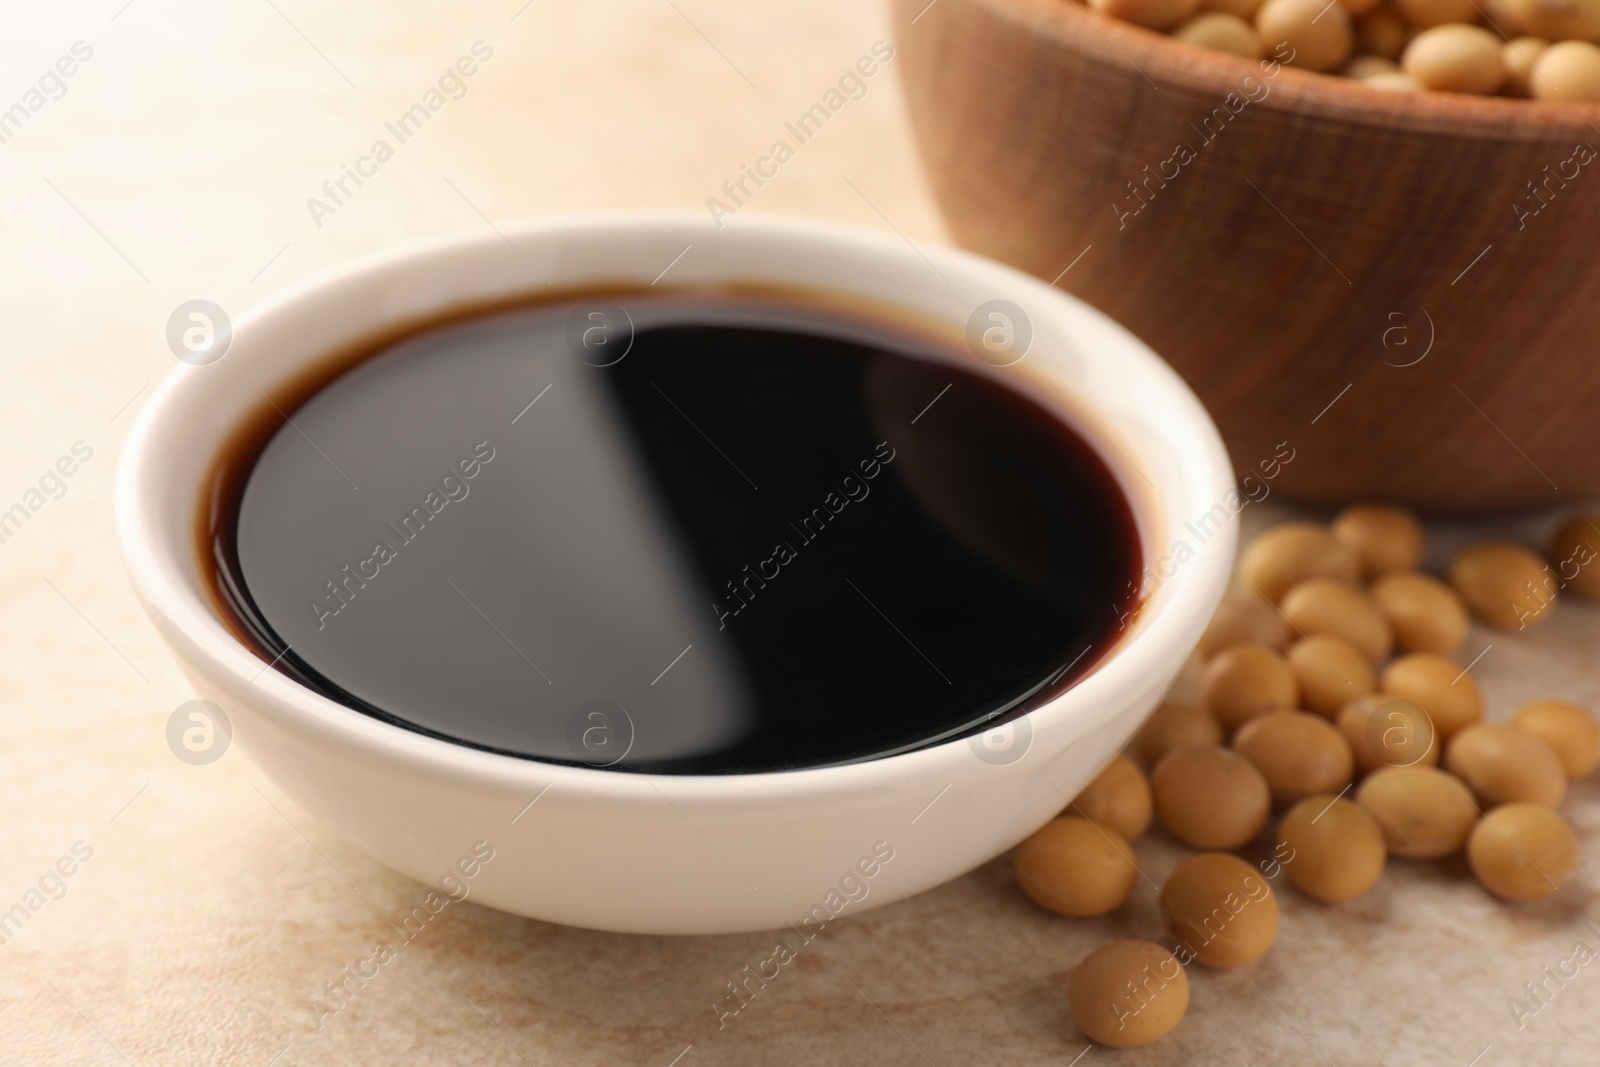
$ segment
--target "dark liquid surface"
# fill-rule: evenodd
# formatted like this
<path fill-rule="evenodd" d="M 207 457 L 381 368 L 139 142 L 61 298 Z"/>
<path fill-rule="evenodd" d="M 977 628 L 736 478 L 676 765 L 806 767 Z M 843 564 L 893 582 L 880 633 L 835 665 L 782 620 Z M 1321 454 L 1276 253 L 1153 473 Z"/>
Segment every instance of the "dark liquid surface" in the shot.
<path fill-rule="evenodd" d="M 276 668 L 349 707 L 436 736 L 513 755 L 626 770 L 702 774 L 772 771 L 869 759 L 937 743 L 1039 704 L 1085 674 L 1113 642 L 1141 562 L 1133 516 L 1114 478 L 1088 444 L 1037 404 L 986 376 L 926 357 L 949 343 L 896 324 L 796 298 L 653 292 L 615 296 L 632 320 L 631 342 L 618 314 L 592 319 L 588 297 L 497 312 L 418 332 L 354 364 L 238 451 L 235 499 L 220 501 L 211 544 L 228 606 Z"/>

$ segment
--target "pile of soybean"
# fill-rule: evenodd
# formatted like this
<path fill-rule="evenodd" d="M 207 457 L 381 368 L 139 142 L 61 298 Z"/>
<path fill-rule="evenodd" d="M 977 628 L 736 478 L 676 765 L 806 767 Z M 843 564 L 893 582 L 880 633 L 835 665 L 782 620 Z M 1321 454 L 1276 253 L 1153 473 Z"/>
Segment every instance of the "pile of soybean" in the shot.
<path fill-rule="evenodd" d="M 1235 584 L 1200 641 L 1202 707 L 1164 702 L 1145 722 L 1125 755 L 1119 755 L 1056 818 L 1021 844 L 1014 859 L 1019 886 L 1038 905 L 1068 917 L 1102 916 L 1124 904 L 1141 874 L 1130 846 L 1157 819 L 1169 835 L 1199 852 L 1174 870 L 1159 895 L 1174 947 L 1143 941 L 1117 941 L 1092 952 L 1070 975 L 1068 994 L 1073 1017 L 1087 1036 L 1107 1046 L 1130 1047 L 1156 1040 L 1178 1024 L 1188 1004 L 1187 964 L 1226 969 L 1249 964 L 1270 949 L 1279 923 L 1276 898 L 1264 870 L 1231 853 L 1260 842 L 1277 812 L 1272 869 L 1311 899 L 1334 905 L 1361 896 L 1376 884 L 1388 860 L 1433 861 L 1465 851 L 1471 871 L 1487 891 L 1508 902 L 1531 901 L 1556 893 L 1580 868 L 1578 839 L 1558 810 L 1570 780 L 1589 774 L 1600 761 L 1600 726 L 1584 707 L 1556 698 L 1526 704 L 1505 724 L 1484 722 L 1484 699 L 1470 672 L 1451 658 L 1468 635 L 1469 613 L 1492 627 L 1516 631 L 1541 624 L 1567 592 L 1600 601 L 1600 515 L 1577 518 L 1559 530 L 1546 560 L 1525 546 L 1499 540 L 1474 544 L 1454 557 L 1445 581 L 1419 570 L 1426 548 L 1422 526 L 1410 512 L 1391 506 L 1359 505 L 1344 510 L 1329 527 L 1299 521 L 1270 529 L 1244 549 Z"/>
<path fill-rule="evenodd" d="M 1600 0 L 1086 0 L 1094 10 L 1153 29 L 1167 31 L 1180 41 L 1260 60 L 1266 58 L 1304 69 L 1341 74 L 1380 90 L 1406 92 L 1429 90 L 1567 101 L 1600 101 Z"/>

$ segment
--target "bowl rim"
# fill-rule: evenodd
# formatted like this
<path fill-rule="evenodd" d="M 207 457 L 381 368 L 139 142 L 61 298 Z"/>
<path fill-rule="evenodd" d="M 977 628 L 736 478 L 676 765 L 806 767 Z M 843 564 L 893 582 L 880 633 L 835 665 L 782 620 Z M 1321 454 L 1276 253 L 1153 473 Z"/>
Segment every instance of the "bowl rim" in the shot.
<path fill-rule="evenodd" d="M 1600 102 L 1549 101 L 1437 91 L 1401 93 L 1372 89 L 1355 79 L 1279 65 L 1272 92 L 1252 106 L 1410 133 L 1441 133 L 1497 139 L 1542 140 L 1561 132 L 1600 134 Z M 1149 63 L 1154 74 L 1181 87 L 1213 94 L 1219 99 L 1238 89 L 1244 75 L 1260 75 L 1263 62 L 1176 40 L 1165 33 L 1092 10 L 1079 0 L 942 0 L 942 4 L 983 7 L 1007 20 L 1032 26 L 1066 47 L 1082 52 L 1084 44 L 1116 63 L 1130 65 L 1142 81 L 1151 80 L 1139 60 Z M 920 6 L 921 0 L 895 0 L 902 11 Z M 900 32 L 916 32 L 915 25 Z"/>
<path fill-rule="evenodd" d="M 749 774 L 683 775 L 618 772 L 506 755 L 439 739 L 381 721 L 331 700 L 274 671 L 223 624 L 205 595 L 187 586 L 182 557 L 194 553 L 190 522 L 180 522 L 176 537 L 147 485 L 163 452 L 183 438 L 173 407 L 206 389 L 203 368 L 179 364 L 165 376 L 141 411 L 125 444 L 115 480 L 115 518 L 125 569 L 136 594 L 185 670 L 235 694 L 250 693 L 248 705 L 282 729 L 333 750 L 355 753 L 431 781 L 464 781 L 532 794 L 551 785 L 593 801 L 628 802 L 644 797 L 714 802 L 783 800 L 878 790 L 947 773 L 951 782 L 970 778 L 974 767 L 986 769 L 962 737 L 905 753 L 855 763 Z M 1153 493 L 1153 505 L 1169 514 L 1188 492 L 1219 502 L 1235 487 L 1233 469 L 1217 429 L 1192 391 L 1172 369 L 1126 329 L 1072 296 L 1014 268 L 944 245 L 917 245 L 869 230 L 811 219 L 745 213 L 728 229 L 744 231 L 752 241 L 823 247 L 923 270 L 927 261 L 1040 302 L 1057 301 L 1063 317 L 1088 318 L 1116 339 L 1115 348 L 1093 358 L 1134 362 L 1146 382 L 1185 415 L 1178 439 L 1200 445 L 1193 462 L 1209 476 L 1209 485 Z M 1073 687 L 1028 713 L 1035 730 L 1055 726 L 1068 738 L 1080 735 L 1067 722 L 1103 723 L 1154 677 L 1169 675 L 1197 641 L 1231 574 L 1238 524 L 1236 515 L 1213 538 L 1222 551 L 1201 553 L 1145 600 L 1140 624 Z M 231 356 L 243 335 L 314 308 L 316 297 L 388 277 L 396 279 L 453 255 L 504 257 L 505 243 L 621 232 L 642 240 L 650 233 L 705 233 L 706 217 L 700 212 L 645 210 L 536 217 L 394 245 L 321 272 L 253 306 L 235 319 Z M 289 373 L 327 353 L 307 350 L 288 359 Z M 189 494 L 182 512 L 188 516 L 202 487 L 186 482 L 173 491 Z M 1118 475 L 1140 515 L 1136 492 Z"/>

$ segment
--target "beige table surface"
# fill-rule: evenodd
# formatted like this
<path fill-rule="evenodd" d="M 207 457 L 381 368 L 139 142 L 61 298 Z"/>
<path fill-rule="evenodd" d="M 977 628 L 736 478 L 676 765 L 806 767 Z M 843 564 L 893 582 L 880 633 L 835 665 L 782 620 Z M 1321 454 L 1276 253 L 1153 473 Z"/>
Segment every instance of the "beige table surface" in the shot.
<path fill-rule="evenodd" d="M 1593 871 L 1552 902 L 1512 909 L 1488 901 L 1455 864 L 1398 866 L 1367 899 L 1331 910 L 1284 892 L 1281 938 L 1267 958 L 1239 973 L 1195 975 L 1191 1013 L 1171 1039 L 1133 1054 L 1089 1049 L 1064 1011 L 1063 976 L 1089 949 L 1113 936 L 1160 936 L 1153 888 L 1142 882 L 1129 906 L 1106 922 L 1054 920 L 1020 898 L 1005 858 L 924 896 L 838 922 L 720 1033 L 711 1006 L 741 966 L 768 954 L 773 934 L 667 939 L 568 930 L 466 904 L 451 908 L 320 1030 L 309 1001 L 419 900 L 424 888 L 357 853 L 293 805 L 236 750 L 204 768 L 180 763 L 163 738 L 170 712 L 192 695 L 127 589 L 114 542 L 109 500 L 120 444 L 151 383 L 174 365 L 162 332 L 175 305 L 200 296 L 237 311 L 322 269 L 395 242 L 523 215 L 623 206 L 701 206 L 889 30 L 878 3 L 681 0 L 489 0 L 310 3 L 305 0 L 76 0 L 9 7 L 0 39 L 0 108 L 17 101 L 76 41 L 93 54 L 0 150 L 4 386 L 0 395 L 0 509 L 20 500 L 76 441 L 94 454 L 0 551 L 0 909 L 11 909 L 73 845 L 93 854 L 0 950 L 0 1063 L 127 1064 L 899 1064 L 1526 1064 L 1600 1062 L 1600 962 L 1588 966 L 1519 1031 L 1506 1002 L 1581 939 L 1596 947 Z M 828 217 L 933 242 L 944 238 L 909 141 L 893 65 L 755 196 L 754 209 Z M 1568 606 L 1534 637 L 1474 632 L 1468 643 L 1496 717 L 1532 696 L 1560 695 L 1600 706 L 1600 609 Z M 494 50 L 465 90 L 319 227 L 305 204 L 477 40 Z M 1568 803 L 1592 864 L 1600 831 L 1600 791 L 1591 780 Z M 1184 853 L 1154 834 L 1137 845 L 1146 872 L 1158 883 Z"/>

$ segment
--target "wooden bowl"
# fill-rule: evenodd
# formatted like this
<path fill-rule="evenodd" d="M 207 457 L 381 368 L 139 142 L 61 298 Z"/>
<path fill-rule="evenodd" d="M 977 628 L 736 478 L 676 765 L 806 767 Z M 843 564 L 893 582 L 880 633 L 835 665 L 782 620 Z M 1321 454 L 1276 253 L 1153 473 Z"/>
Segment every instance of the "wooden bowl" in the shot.
<path fill-rule="evenodd" d="M 1389 94 L 1345 79 L 1259 63 L 1194 47 L 1056 0 L 892 0 L 909 112 L 935 196 L 958 243 L 1054 281 L 1132 328 L 1191 382 L 1220 425 L 1240 475 L 1257 470 L 1286 444 L 1295 454 L 1270 487 L 1318 503 L 1378 498 L 1454 512 L 1530 507 L 1600 492 L 1600 107 L 1447 94 Z"/>

